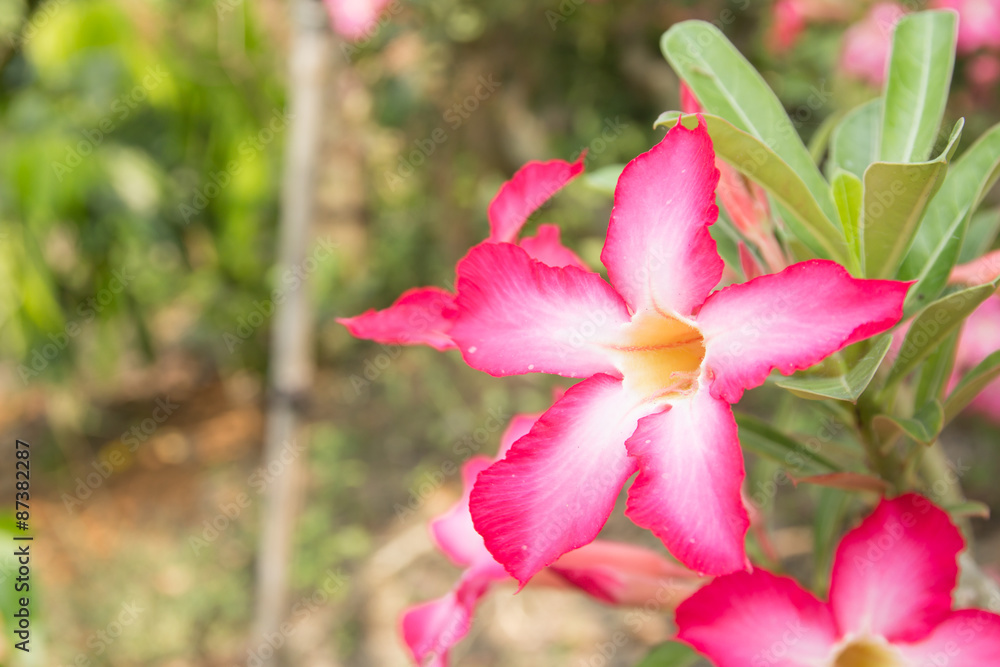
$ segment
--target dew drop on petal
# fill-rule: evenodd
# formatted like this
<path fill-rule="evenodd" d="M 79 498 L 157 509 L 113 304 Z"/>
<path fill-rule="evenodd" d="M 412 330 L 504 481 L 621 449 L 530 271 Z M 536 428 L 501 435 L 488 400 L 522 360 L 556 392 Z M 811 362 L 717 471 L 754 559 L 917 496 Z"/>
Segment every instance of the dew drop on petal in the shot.
<path fill-rule="evenodd" d="M 529 364 L 527 368 L 529 369 L 527 370 L 533 370 L 534 368 L 534 364 Z"/>
<path fill-rule="evenodd" d="M 476 346 L 472 346 L 468 348 L 468 352 L 471 354 L 475 353 L 477 351 L 477 347 Z"/>

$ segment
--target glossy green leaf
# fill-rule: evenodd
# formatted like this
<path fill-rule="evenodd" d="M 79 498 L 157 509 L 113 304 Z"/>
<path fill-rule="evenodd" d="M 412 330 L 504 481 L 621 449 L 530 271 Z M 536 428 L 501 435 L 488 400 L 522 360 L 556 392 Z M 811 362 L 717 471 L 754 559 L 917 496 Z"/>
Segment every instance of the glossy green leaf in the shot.
<path fill-rule="evenodd" d="M 969 288 L 948 295 L 934 302 L 916 316 L 907 333 L 886 383 L 887 387 L 906 376 L 944 340 L 973 310 L 996 290 L 1000 280 Z"/>
<path fill-rule="evenodd" d="M 775 384 L 805 398 L 818 399 L 831 398 L 855 403 L 870 383 L 891 345 L 891 336 L 883 335 L 875 340 L 870 350 L 846 374 L 835 377 L 812 377 L 795 375 L 776 381 Z"/>
<path fill-rule="evenodd" d="M 845 262 L 847 255 L 847 247 L 840 231 L 826 216 L 810 190 L 800 176 L 766 144 L 753 136 L 737 128 L 727 120 L 716 115 L 707 113 L 701 115 L 704 119 L 717 156 L 760 185 L 791 214 L 786 221 L 795 234 L 815 252 Z M 669 126 L 675 123 L 681 113 L 674 111 L 662 113 L 653 126 Z M 692 128 L 698 124 L 697 115 L 684 115 L 681 121 L 685 127 Z"/>
<path fill-rule="evenodd" d="M 944 426 L 944 410 L 940 401 L 934 399 L 923 406 L 910 418 L 903 418 L 886 415 L 877 415 L 873 420 L 873 425 L 880 437 L 884 440 L 890 440 L 900 434 L 905 434 L 917 442 L 924 444 L 930 444 L 934 442 Z"/>
<path fill-rule="evenodd" d="M 701 657 L 692 647 L 678 641 L 669 641 L 655 646 L 635 667 L 689 667 L 697 663 Z"/>
<path fill-rule="evenodd" d="M 827 184 L 792 124 L 780 102 L 758 72 L 716 27 L 707 22 L 690 20 L 674 24 L 661 38 L 661 50 L 675 71 L 692 89 L 706 112 L 719 116 L 768 145 L 804 182 L 828 219 L 836 224 L 836 211 Z"/>
<path fill-rule="evenodd" d="M 797 475 L 813 475 L 840 471 L 839 466 L 758 418 L 742 413 L 736 413 L 740 441 L 744 448 L 766 458 L 776 461 Z"/>
<path fill-rule="evenodd" d="M 843 226 L 849 253 L 849 262 L 848 267 L 857 278 L 862 275 L 861 264 L 861 252 L 860 231 L 863 190 L 862 181 L 852 173 L 844 170 L 838 169 L 832 180 L 832 191 Z"/>
<path fill-rule="evenodd" d="M 947 102 L 954 62 L 957 16 L 953 11 L 926 11 L 912 14 L 901 19 L 895 29 L 885 90 L 879 160 L 886 162 L 918 162 L 926 160 L 934 145 Z"/>
<path fill-rule="evenodd" d="M 948 396 L 944 404 L 944 415 L 945 423 L 951 422 L 983 389 L 1000 375 L 1000 350 L 991 354 L 966 374 Z"/>
<path fill-rule="evenodd" d="M 910 164 L 875 162 L 865 171 L 861 229 L 862 268 L 866 277 L 883 279 L 894 277 L 914 239 L 921 219 L 930 202 L 945 180 L 949 161 L 961 136 L 964 120 L 960 120 L 953 129 L 947 146 L 940 156 L 933 161 Z"/>
<path fill-rule="evenodd" d="M 583 180 L 588 187 L 608 195 L 613 196 L 616 188 L 617 182 L 623 170 L 625 165 L 621 164 L 612 164 L 586 173 Z"/>
<path fill-rule="evenodd" d="M 876 98 L 851 110 L 834 130 L 831 138 L 830 153 L 827 163 L 827 173 L 832 177 L 838 169 L 846 171 L 861 179 L 869 165 L 877 159 L 877 152 L 880 141 L 882 106 L 882 98 Z"/>
<path fill-rule="evenodd" d="M 902 279 L 918 281 L 909 291 L 905 308 L 908 315 L 936 297 L 946 285 L 948 277 L 958 259 L 972 212 L 1000 176 L 1000 123 L 983 135 L 951 165 L 942 187 L 930 204 L 899 274 Z"/>

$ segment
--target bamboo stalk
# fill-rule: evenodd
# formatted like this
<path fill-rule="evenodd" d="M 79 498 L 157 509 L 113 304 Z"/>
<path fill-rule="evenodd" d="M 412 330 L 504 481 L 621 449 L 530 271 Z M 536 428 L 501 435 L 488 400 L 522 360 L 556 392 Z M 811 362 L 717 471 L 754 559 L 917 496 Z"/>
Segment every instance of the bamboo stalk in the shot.
<path fill-rule="evenodd" d="M 288 583 L 295 521 L 298 511 L 298 492 L 304 455 L 296 452 L 288 464 L 281 456 L 286 447 L 298 439 L 305 441 L 305 428 L 300 421 L 313 378 L 314 315 L 310 307 L 308 281 L 304 279 L 298 288 L 288 292 L 285 299 L 275 307 L 271 341 L 266 437 L 263 457 L 264 465 L 280 462 L 280 471 L 264 492 L 256 576 L 255 634 L 250 647 L 262 646 L 267 637 L 282 636 L 281 627 L 288 614 Z M 315 203 L 315 187 L 320 144 L 322 104 L 330 41 L 325 11 L 318 0 L 294 0 L 289 66 L 289 115 L 291 119 L 285 154 L 277 276 L 303 264 L 309 250 Z M 276 653 L 265 651 L 258 654 L 267 666 L 279 665 L 281 661 Z M 287 447 L 292 452 L 302 451 L 295 447 Z"/>

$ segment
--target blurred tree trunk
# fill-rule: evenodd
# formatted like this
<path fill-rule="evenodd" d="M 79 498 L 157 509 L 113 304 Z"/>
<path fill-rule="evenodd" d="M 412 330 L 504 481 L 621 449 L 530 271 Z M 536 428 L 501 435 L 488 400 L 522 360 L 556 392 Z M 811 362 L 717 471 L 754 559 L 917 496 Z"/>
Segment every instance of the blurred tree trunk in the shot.
<path fill-rule="evenodd" d="M 275 306 L 271 341 L 267 419 L 263 464 L 281 468 L 265 492 L 257 564 L 257 593 L 254 636 L 250 647 L 269 665 L 281 664 L 271 651 L 259 652 L 259 648 L 277 643 L 268 638 L 281 637 L 281 647 L 288 644 L 280 628 L 288 615 L 288 577 L 302 468 L 306 435 L 301 419 L 313 379 L 314 318 L 306 279 L 295 289 L 288 291 L 284 300 Z M 277 277 L 303 265 L 311 245 L 320 140 L 323 93 L 330 55 L 330 40 L 326 14 L 319 0 L 293 0 L 290 43 L 288 101 L 291 123 L 286 145 L 279 238 Z M 289 457 L 281 457 L 286 448 L 293 454 Z"/>

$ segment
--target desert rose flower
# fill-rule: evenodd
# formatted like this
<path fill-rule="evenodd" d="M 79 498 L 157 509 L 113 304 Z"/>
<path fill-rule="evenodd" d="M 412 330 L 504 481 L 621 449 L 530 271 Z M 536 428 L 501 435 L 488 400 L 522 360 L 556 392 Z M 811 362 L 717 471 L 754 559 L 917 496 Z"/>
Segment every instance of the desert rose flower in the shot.
<path fill-rule="evenodd" d="M 586 379 L 568 390 L 508 452 L 505 458 L 481 473 L 471 496 L 472 517 L 490 552 L 521 584 L 565 553 L 591 542 L 605 523 L 625 482 L 638 471 L 625 512 L 637 524 L 653 531 L 677 559 L 694 571 L 719 575 L 748 567 L 743 544 L 749 518 L 739 495 L 744 469 L 731 405 L 748 389 L 761 385 L 775 367 L 786 375 L 810 366 L 848 345 L 886 330 L 899 320 L 907 283 L 854 279 L 834 261 L 814 260 L 714 292 L 724 268 L 708 229 L 719 213 L 714 201 L 718 172 L 710 139 L 702 121 L 694 131 L 677 124 L 656 147 L 627 164 L 619 180 L 602 259 L 611 280 L 573 266 L 558 268 L 533 260 L 523 248 L 507 243 L 484 243 L 474 248 L 458 265 L 457 314 L 450 333 L 468 364 L 496 376 L 539 372 Z"/>
<path fill-rule="evenodd" d="M 717 667 L 935 667 L 983 667 L 997 664 L 1000 657 L 1000 616 L 983 610 L 952 610 L 951 593 L 957 582 L 957 556 L 964 546 L 963 538 L 944 512 L 919 495 L 910 494 L 881 502 L 872 515 L 844 537 L 835 555 L 828 602 L 822 602 L 789 577 L 780 577 L 763 570 L 720 577 L 679 605 L 676 615 L 678 637 L 710 658 Z"/>
<path fill-rule="evenodd" d="M 863 20 L 853 25 L 845 32 L 840 59 L 840 69 L 850 76 L 866 81 L 874 86 L 880 86 L 885 82 L 892 39 L 892 34 L 896 24 L 906 13 L 905 7 L 891 2 L 875 4 Z"/>
<path fill-rule="evenodd" d="M 431 523 L 432 537 L 441 551 L 465 571 L 448 595 L 405 610 L 401 620 L 402 635 L 415 662 L 423 667 L 445 667 L 448 663 L 449 652 L 469 631 L 476 605 L 494 584 L 514 581 L 486 550 L 482 537 L 475 532 L 469 510 L 469 495 L 477 474 L 494 462 L 487 457 L 479 456 L 467 461 L 462 468 L 464 495 L 454 508 Z M 532 586 L 574 587 L 608 604 L 625 605 L 641 605 L 651 600 L 671 609 L 699 586 L 699 579 L 696 575 L 650 550 L 626 544 L 606 541 L 596 541 L 578 550 L 567 554 L 532 581 Z M 514 418 L 501 440 L 500 458 L 514 442 L 528 432 L 539 415 L 519 415 Z"/>
<path fill-rule="evenodd" d="M 486 241 L 517 243 L 532 257 L 552 266 L 575 266 L 586 270 L 585 264 L 571 251 L 561 244 L 559 227 L 551 224 L 540 224 L 536 236 L 518 240 L 521 229 L 532 213 L 584 170 L 582 155 L 575 163 L 558 160 L 528 163 L 501 187 L 489 206 L 490 234 Z M 354 336 L 386 344 L 427 345 L 439 350 L 455 348 L 449 332 L 456 314 L 453 293 L 437 287 L 423 287 L 408 290 L 388 308 L 380 311 L 370 310 L 358 316 L 338 319 Z"/>

